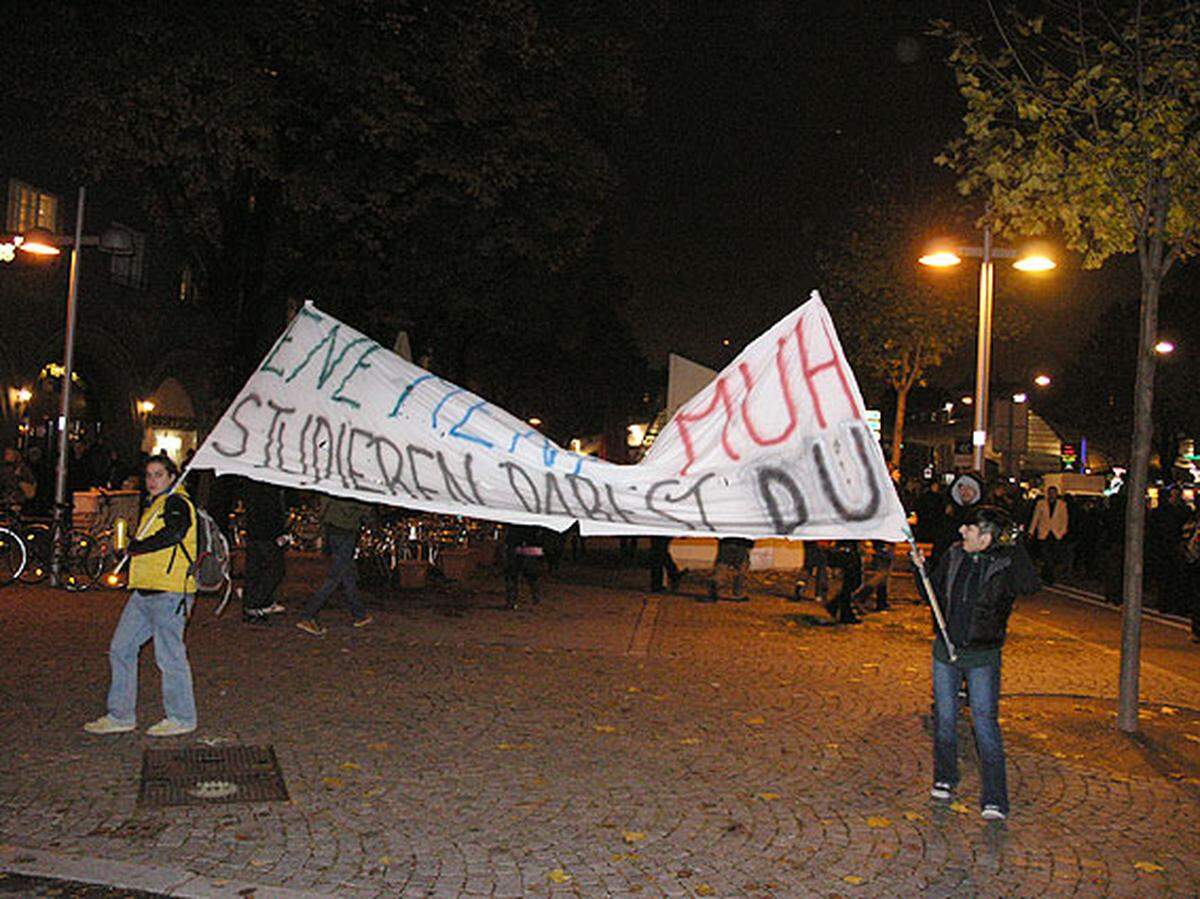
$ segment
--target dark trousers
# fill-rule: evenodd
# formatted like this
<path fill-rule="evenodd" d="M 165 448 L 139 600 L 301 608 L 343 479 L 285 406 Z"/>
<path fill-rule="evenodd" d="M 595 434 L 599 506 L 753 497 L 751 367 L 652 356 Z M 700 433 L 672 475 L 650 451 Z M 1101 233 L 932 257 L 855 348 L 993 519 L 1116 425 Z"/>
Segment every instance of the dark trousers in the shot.
<path fill-rule="evenodd" d="M 1052 586 L 1055 582 L 1055 574 L 1058 567 L 1060 550 L 1060 542 L 1056 537 L 1049 535 L 1043 539 L 1037 541 L 1039 561 L 1041 570 L 1041 579 L 1046 586 Z"/>
<path fill-rule="evenodd" d="M 679 568 L 669 554 L 670 537 L 651 537 L 650 544 L 650 592 L 662 592 L 664 588 L 664 571 L 673 590 L 677 587 L 681 574 Z"/>
<path fill-rule="evenodd" d="M 271 605 L 277 588 L 282 581 L 285 573 L 284 549 L 273 539 L 250 539 L 246 545 L 245 584 L 243 596 L 243 606 L 245 610 L 261 609 Z"/>
<path fill-rule="evenodd" d="M 335 590 L 340 586 L 344 591 L 346 603 L 355 621 L 364 618 L 366 614 L 357 586 L 357 571 L 354 555 L 357 539 L 357 534 L 330 529 L 326 532 L 326 543 L 332 556 L 330 568 L 322 584 L 307 602 L 304 612 L 306 618 L 314 619 L 328 601 Z"/>
<path fill-rule="evenodd" d="M 862 583 L 862 573 L 861 558 L 857 548 L 851 549 L 841 547 L 829 554 L 828 566 L 842 569 L 842 581 L 838 594 L 827 606 L 829 613 L 839 621 L 854 621 L 855 617 L 852 605 L 852 597 Z"/>
<path fill-rule="evenodd" d="M 541 557 L 522 555 L 510 552 L 505 558 L 505 575 L 506 601 L 509 606 L 516 606 L 520 580 L 524 579 L 529 586 L 531 592 L 532 600 L 535 604 L 540 603 L 541 599 L 540 581 L 543 562 Z"/>

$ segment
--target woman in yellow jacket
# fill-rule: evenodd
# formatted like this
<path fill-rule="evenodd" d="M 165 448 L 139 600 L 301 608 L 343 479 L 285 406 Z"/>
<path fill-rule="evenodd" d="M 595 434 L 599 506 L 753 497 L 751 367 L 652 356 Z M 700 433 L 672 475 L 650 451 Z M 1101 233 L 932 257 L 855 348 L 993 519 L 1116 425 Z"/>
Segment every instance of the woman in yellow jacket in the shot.
<path fill-rule="evenodd" d="M 153 639 L 156 662 L 161 672 L 165 718 L 145 731 L 149 736 L 174 736 L 194 731 L 197 721 L 192 674 L 182 636 L 194 601 L 195 584 L 189 573 L 190 561 L 196 557 L 196 517 L 192 503 L 183 488 L 170 492 L 180 471 L 167 455 L 157 455 L 146 463 L 145 476 L 150 502 L 139 523 L 137 539 L 131 540 L 129 585 L 132 592 L 111 640 L 109 653 L 112 677 L 107 701 L 108 713 L 83 727 L 88 733 L 105 734 L 129 732 L 136 728 L 138 657 L 142 645 Z"/>

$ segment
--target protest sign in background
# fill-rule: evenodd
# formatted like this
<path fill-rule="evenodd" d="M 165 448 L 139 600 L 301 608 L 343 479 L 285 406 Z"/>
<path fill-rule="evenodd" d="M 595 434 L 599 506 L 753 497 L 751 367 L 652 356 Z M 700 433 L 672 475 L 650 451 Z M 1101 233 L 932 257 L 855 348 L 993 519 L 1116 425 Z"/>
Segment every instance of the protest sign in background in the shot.
<path fill-rule="evenodd" d="M 784 536 L 808 539 L 904 539 L 904 516 L 879 448 L 863 419 L 863 402 L 825 306 L 815 294 L 747 347 L 721 374 L 677 411 L 644 459 L 636 465 L 618 465 L 560 448 L 526 423 L 468 391 L 433 375 L 309 304 L 299 312 L 198 451 L 192 467 L 423 511 L 456 514 L 505 522 L 542 524 L 560 531 L 578 520 L 583 534 L 657 534 L 687 536 Z"/>

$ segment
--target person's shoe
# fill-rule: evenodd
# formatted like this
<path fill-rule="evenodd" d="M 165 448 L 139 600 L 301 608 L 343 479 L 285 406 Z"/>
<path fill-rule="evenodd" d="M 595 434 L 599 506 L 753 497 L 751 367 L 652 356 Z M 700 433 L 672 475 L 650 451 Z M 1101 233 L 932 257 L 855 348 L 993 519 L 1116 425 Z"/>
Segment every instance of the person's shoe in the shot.
<path fill-rule="evenodd" d="M 678 593 L 683 577 L 683 572 L 681 571 L 673 576 L 669 576 L 668 580 L 669 586 L 670 593 Z"/>
<path fill-rule="evenodd" d="M 998 806 L 989 804 L 983 807 L 981 813 L 981 817 L 986 820 L 1002 820 L 1006 819 L 1006 814 Z"/>
<path fill-rule="evenodd" d="M 837 619 L 837 624 L 845 624 L 856 625 L 862 623 L 862 619 L 855 615 L 851 615 Z"/>
<path fill-rule="evenodd" d="M 749 601 L 749 597 L 745 595 L 740 596 L 732 597 L 727 601 L 734 602 L 743 603 Z"/>
<path fill-rule="evenodd" d="M 952 787 L 949 783 L 943 782 L 935 782 L 930 791 L 931 798 L 942 800 L 948 800 L 952 798 Z"/>
<path fill-rule="evenodd" d="M 305 632 L 315 636 L 323 636 L 326 632 L 326 628 L 322 626 L 314 619 L 303 618 L 296 623 L 297 628 Z"/>
<path fill-rule="evenodd" d="M 374 621 L 373 616 L 367 614 L 360 618 L 354 620 L 352 624 L 356 628 L 361 628 L 369 625 Z"/>
<path fill-rule="evenodd" d="M 243 612 L 242 619 L 244 623 L 256 626 L 266 626 L 270 625 L 270 620 L 259 610 L 247 610 Z"/>
<path fill-rule="evenodd" d="M 195 724 L 186 724 L 170 718 L 166 718 L 146 729 L 146 735 L 154 737 L 166 737 L 182 735 L 193 732 L 196 728 Z"/>
<path fill-rule="evenodd" d="M 875 606 L 875 612 L 885 612 L 891 610 L 891 605 L 886 600 L 881 602 L 877 602 Z"/>
<path fill-rule="evenodd" d="M 130 732 L 136 729 L 136 722 L 121 722 L 107 714 L 97 719 L 84 724 L 83 729 L 90 734 L 101 735 L 113 734 Z"/>
<path fill-rule="evenodd" d="M 265 607 L 260 610 L 263 615 L 272 615 L 284 613 L 287 608 L 280 603 L 276 602 L 266 607 Z"/>

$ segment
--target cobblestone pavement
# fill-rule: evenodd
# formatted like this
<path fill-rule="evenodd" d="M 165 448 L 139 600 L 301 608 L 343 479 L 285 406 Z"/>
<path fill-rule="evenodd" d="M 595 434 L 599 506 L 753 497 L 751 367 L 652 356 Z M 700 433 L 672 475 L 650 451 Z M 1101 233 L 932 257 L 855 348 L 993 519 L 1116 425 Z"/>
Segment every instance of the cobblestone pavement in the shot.
<path fill-rule="evenodd" d="M 644 571 L 570 566 L 539 605 L 506 612 L 494 573 L 404 596 L 374 598 L 375 625 L 355 630 L 340 607 L 325 612 L 328 635 L 317 639 L 295 630 L 293 614 L 265 629 L 201 608 L 188 631 L 202 725 L 193 736 L 156 742 L 138 733 L 102 738 L 85 735 L 79 725 L 101 713 L 108 676 L 106 647 L 125 594 L 21 588 L 0 590 L 0 869 L 186 895 L 491 896 L 730 896 L 1195 895 L 1200 888 L 1200 655 L 1183 632 L 1148 622 L 1142 676 L 1143 732 L 1133 740 L 1113 730 L 1119 616 L 1045 593 L 1018 606 L 1005 655 L 1003 724 L 1008 744 L 1012 817 L 990 824 L 978 818 L 978 772 L 963 724 L 964 780 L 959 804 L 930 802 L 928 615 L 917 605 L 902 604 L 855 627 L 830 627 L 818 605 L 785 601 L 788 590 L 760 580 L 749 604 L 698 604 L 699 579 L 689 576 L 682 596 L 642 594 Z M 187 746 L 201 741 L 274 745 L 292 798 L 286 803 L 153 809 L 136 805 L 141 754 L 147 746 Z M 320 575 L 320 560 L 292 559 L 284 598 L 294 604 Z M 158 677 L 148 650 L 142 663 L 142 726 L 160 716 Z"/>

